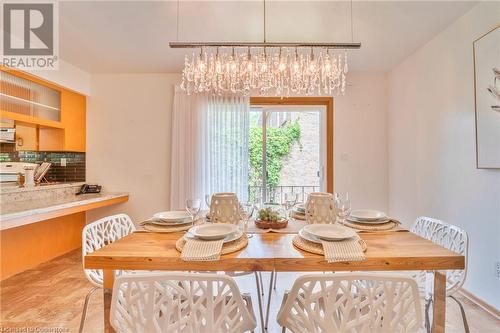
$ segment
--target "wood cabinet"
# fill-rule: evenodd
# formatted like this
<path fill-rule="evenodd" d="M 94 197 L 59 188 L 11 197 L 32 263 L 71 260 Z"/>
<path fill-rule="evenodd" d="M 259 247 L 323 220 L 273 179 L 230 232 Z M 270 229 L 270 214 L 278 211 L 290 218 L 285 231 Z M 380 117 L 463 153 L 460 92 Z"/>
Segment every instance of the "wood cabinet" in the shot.
<path fill-rule="evenodd" d="M 17 129 L 17 138 L 22 138 L 23 146 L 15 144 L 17 150 L 62 151 L 68 151 L 85 152 L 86 146 L 86 96 L 80 94 L 41 79 L 32 75 L 0 66 L 0 72 L 16 76 L 17 78 L 38 84 L 57 92 L 59 96 L 59 113 L 57 119 L 49 119 L 43 116 L 39 113 L 28 112 L 26 105 L 31 102 L 23 98 L 18 98 L 13 108 L 0 107 L 0 117 L 3 119 L 9 119 L 14 121 Z M 8 92 L 3 92 L 8 88 L 12 91 L 13 88 L 3 84 L 2 95 L 4 99 L 13 99 L 6 96 Z M 12 105 L 7 102 L 2 105 Z M 19 89 L 26 90 L 25 86 Z"/>
<path fill-rule="evenodd" d="M 38 140 L 37 127 L 32 125 L 24 125 L 19 122 L 16 126 L 16 133 L 15 137 L 16 141 L 16 150 L 38 150 Z"/>
<path fill-rule="evenodd" d="M 64 151 L 72 151 L 85 152 L 86 144 L 86 97 L 77 93 L 66 90 L 61 91 L 61 121 L 64 126 Z"/>
<path fill-rule="evenodd" d="M 86 100 L 85 96 L 79 94 L 68 90 L 61 90 L 61 122 L 63 129 L 44 127 L 39 128 L 39 151 L 68 151 L 85 152 L 86 146 Z"/>

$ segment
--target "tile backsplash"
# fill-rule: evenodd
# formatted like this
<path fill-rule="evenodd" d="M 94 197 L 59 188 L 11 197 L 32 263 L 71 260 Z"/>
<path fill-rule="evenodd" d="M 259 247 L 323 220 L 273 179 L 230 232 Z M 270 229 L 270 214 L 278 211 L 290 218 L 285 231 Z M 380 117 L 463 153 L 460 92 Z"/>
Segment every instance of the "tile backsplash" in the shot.
<path fill-rule="evenodd" d="M 53 152 L 31 151 L 18 151 L 16 152 L 0 152 L 0 162 L 20 162 L 35 163 L 48 162 L 52 164 L 46 176 L 47 180 L 53 182 L 81 182 L 85 181 L 85 170 L 86 166 L 85 161 L 85 153 L 79 152 Z M 66 159 L 66 166 L 61 166 L 61 159 Z"/>

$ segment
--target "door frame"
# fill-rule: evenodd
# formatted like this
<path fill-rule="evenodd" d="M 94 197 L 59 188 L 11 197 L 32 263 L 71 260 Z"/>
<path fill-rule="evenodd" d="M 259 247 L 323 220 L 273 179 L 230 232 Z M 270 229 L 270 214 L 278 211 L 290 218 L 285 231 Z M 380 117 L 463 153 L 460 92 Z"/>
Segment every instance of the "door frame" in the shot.
<path fill-rule="evenodd" d="M 269 106 L 278 105 L 282 106 L 285 105 L 302 106 L 306 105 L 313 106 L 325 106 L 326 112 L 326 176 L 327 193 L 333 193 L 334 189 L 334 112 L 334 102 L 333 97 L 290 97 L 286 98 L 276 97 L 250 97 L 250 106 Z"/>

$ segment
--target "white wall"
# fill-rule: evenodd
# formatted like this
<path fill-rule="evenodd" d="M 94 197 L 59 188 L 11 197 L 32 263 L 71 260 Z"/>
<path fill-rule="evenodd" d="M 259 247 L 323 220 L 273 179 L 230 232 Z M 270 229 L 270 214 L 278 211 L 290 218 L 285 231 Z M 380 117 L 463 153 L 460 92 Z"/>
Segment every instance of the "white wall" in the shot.
<path fill-rule="evenodd" d="M 92 95 L 88 98 L 87 119 L 87 181 L 101 183 L 108 191 L 127 191 L 131 193 L 129 203 L 88 213 L 88 221 L 116 212 L 126 212 L 135 220 L 145 219 L 155 212 L 168 209 L 170 178 L 170 125 L 174 82 L 180 82 L 180 74 L 109 74 L 105 75 L 93 75 L 91 82 Z M 352 73 L 349 77 L 350 86 L 346 95 L 335 99 L 335 162 L 334 166 L 335 190 L 350 193 L 354 207 L 369 207 L 387 210 L 387 153 L 386 130 L 386 75 L 382 73 Z"/>
<path fill-rule="evenodd" d="M 137 221 L 147 218 L 154 212 L 169 209 L 170 167 L 171 112 L 173 99 L 174 84 L 180 80 L 180 76 L 176 74 L 111 74 L 109 75 L 92 75 L 91 84 L 92 94 L 87 101 L 87 182 L 103 184 L 105 190 L 130 192 L 129 202 L 111 207 L 91 211 L 86 215 L 89 221 L 118 212 L 125 212 Z"/>
<path fill-rule="evenodd" d="M 369 208 L 387 211 L 388 206 L 387 145 L 387 78 L 385 73 L 379 72 L 351 72 L 348 77 L 348 85 L 345 96 L 334 97 L 334 191 L 339 192 L 349 192 L 353 208 Z"/>
<path fill-rule="evenodd" d="M 500 260 L 500 170 L 476 170 L 472 41 L 500 23 L 500 3 L 490 2 L 479 4 L 390 72 L 389 79 L 389 112 L 388 116 L 389 132 L 389 209 L 391 214 L 406 222 L 413 221 L 417 216 L 427 215 L 461 226 L 469 233 L 470 240 L 469 253 L 469 273 L 465 288 L 495 307 L 500 308 L 500 279 L 494 277 L 494 262 Z"/>

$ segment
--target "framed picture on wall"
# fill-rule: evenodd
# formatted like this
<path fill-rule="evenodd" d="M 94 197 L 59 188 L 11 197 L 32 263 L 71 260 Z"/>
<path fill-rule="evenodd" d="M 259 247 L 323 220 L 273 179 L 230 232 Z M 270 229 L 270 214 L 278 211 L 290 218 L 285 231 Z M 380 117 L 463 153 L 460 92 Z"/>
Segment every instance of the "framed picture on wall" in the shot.
<path fill-rule="evenodd" d="M 480 37 L 473 42 L 474 72 L 475 106 L 476 134 L 476 148 L 477 168 L 500 168 L 500 26 L 498 26 Z"/>

